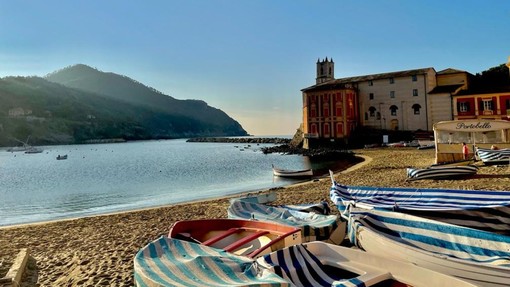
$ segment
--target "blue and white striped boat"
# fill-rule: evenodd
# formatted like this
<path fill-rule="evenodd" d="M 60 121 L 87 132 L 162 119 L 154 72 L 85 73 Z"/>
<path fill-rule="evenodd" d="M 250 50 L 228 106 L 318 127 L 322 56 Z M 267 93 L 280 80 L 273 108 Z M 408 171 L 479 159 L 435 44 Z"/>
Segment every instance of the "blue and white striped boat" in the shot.
<path fill-rule="evenodd" d="M 407 168 L 407 180 L 433 179 L 446 179 L 453 178 L 470 176 L 476 174 L 478 171 L 478 167 L 474 165 L 454 166 L 446 166 L 432 166 L 425 168 Z"/>
<path fill-rule="evenodd" d="M 413 265 L 408 263 L 368 254 L 362 251 L 330 244 L 319 242 L 295 245 L 284 250 L 269 254 L 256 260 L 248 257 L 240 256 L 218 249 L 200 244 L 166 237 L 163 236 L 144 247 L 137 253 L 134 259 L 134 273 L 135 285 L 139 287 L 154 286 L 226 286 L 318 286 L 346 286 L 373 286 L 379 283 L 391 283 L 398 282 L 417 287 L 433 286 L 440 287 L 472 287 L 475 286 L 459 279 Z"/>
<path fill-rule="evenodd" d="M 454 276 L 481 286 L 510 286 L 510 237 L 502 235 L 440 222 L 397 212 L 353 208 L 350 213 L 348 228 L 349 238 L 351 242 L 369 253 L 388 257 L 412 263 L 435 271 Z"/>
<path fill-rule="evenodd" d="M 348 219 L 351 206 L 369 209 L 397 211 L 449 223 L 503 234 L 510 235 L 510 191 L 470 190 L 436 189 L 385 187 L 349 186 L 342 185 L 336 182 L 331 173 L 332 184 L 330 191 L 330 198 L 340 211 L 344 219 Z"/>
<path fill-rule="evenodd" d="M 134 277 L 136 286 L 140 287 L 153 286 L 232 286 L 290 286 L 289 282 L 271 272 L 262 272 L 254 263 L 252 258 L 241 256 L 208 246 L 162 236 L 141 249 L 134 258 Z"/>
<path fill-rule="evenodd" d="M 314 240 L 325 241 L 339 244 L 344 240 L 346 233 L 346 222 L 341 220 L 338 215 L 327 215 L 314 212 L 318 210 L 323 213 L 330 208 L 324 208 L 324 204 L 300 205 L 278 206 L 272 206 L 260 203 L 257 199 L 258 197 L 248 197 L 246 198 L 238 198 L 230 200 L 230 205 L 227 210 L 228 218 L 237 219 L 252 219 L 277 223 L 296 227 L 301 229 L 303 242 L 316 241 Z M 263 199 L 262 202 L 267 202 Z"/>
<path fill-rule="evenodd" d="M 481 160 L 482 160 L 484 164 L 489 165 L 494 165 L 499 164 L 504 165 L 509 164 L 510 160 L 510 149 L 506 148 L 507 149 L 499 149 L 495 150 L 491 149 L 486 149 L 477 147 L 476 149 L 476 153 Z"/>

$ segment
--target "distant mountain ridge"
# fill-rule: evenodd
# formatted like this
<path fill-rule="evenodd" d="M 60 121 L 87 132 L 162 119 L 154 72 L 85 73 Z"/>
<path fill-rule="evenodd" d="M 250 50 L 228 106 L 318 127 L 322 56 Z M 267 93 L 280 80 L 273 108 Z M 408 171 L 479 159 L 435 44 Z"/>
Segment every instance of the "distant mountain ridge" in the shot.
<path fill-rule="evenodd" d="M 100 71 L 81 64 L 59 70 L 44 77 L 6 77 L 0 79 L 0 146 L 17 145 L 16 139 L 25 139 L 30 136 L 31 144 L 68 144 L 111 139 L 136 140 L 177 138 L 212 136 L 243 136 L 248 135 L 241 125 L 221 110 L 208 106 L 206 102 L 198 100 L 178 100 L 125 76 Z"/>

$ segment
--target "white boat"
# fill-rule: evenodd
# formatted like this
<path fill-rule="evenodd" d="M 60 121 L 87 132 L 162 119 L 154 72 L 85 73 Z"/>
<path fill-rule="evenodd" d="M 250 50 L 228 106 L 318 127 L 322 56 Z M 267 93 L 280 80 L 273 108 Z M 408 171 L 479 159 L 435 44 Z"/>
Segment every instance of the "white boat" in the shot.
<path fill-rule="evenodd" d="M 139 287 L 146 286 L 258 286 L 329 286 L 398 286 L 406 284 L 416 287 L 432 286 L 437 287 L 473 287 L 474 285 L 446 275 L 410 264 L 374 255 L 358 250 L 320 242 L 314 242 L 292 246 L 255 259 L 236 255 L 217 248 L 162 236 L 139 250 L 134 259 L 134 275 L 135 285 Z"/>
<path fill-rule="evenodd" d="M 510 150 L 509 148 L 503 149 L 495 149 L 497 150 L 480 148 L 476 147 L 476 153 L 485 165 L 508 165 L 510 162 Z"/>
<path fill-rule="evenodd" d="M 351 242 L 369 253 L 396 259 L 407 262 L 468 281 L 479 286 L 510 286 L 510 237 L 502 235 L 435 221 L 398 212 L 353 208 L 350 213 L 349 226 L 348 232 Z M 436 286 L 432 284 L 428 286 Z"/>
<path fill-rule="evenodd" d="M 288 205 L 272 206 L 265 203 L 276 200 L 276 196 L 273 192 L 266 195 L 252 196 L 232 199 L 227 210 L 228 217 L 234 219 L 250 219 L 265 222 L 270 222 L 277 223 L 298 228 L 300 229 L 303 242 L 308 242 L 316 240 L 339 244 L 345 239 L 346 231 L 346 221 L 342 220 L 339 215 L 329 215 L 329 207 L 325 201 L 318 204 L 296 205 Z"/>
<path fill-rule="evenodd" d="M 308 178 L 313 176 L 313 169 L 295 170 L 280 169 L 273 166 L 272 168 L 273 170 L 273 174 L 274 176 L 290 178 Z"/>
<path fill-rule="evenodd" d="M 471 176 L 478 172 L 478 167 L 474 165 L 454 166 L 447 165 L 441 166 L 432 166 L 425 168 L 407 168 L 407 180 L 433 179 L 446 179 L 462 177 Z"/>

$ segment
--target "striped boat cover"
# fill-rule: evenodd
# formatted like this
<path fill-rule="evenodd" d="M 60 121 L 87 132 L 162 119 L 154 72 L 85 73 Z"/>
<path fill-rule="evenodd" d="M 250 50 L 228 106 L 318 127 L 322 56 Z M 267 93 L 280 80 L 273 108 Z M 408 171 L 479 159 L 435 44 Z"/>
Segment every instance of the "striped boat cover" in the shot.
<path fill-rule="evenodd" d="M 349 279 L 344 279 L 339 272 L 331 272 L 331 269 L 326 268 L 315 255 L 308 251 L 304 245 L 299 244 L 276 251 L 259 258 L 257 261 L 260 265 L 265 267 L 269 266 L 272 271 L 283 278 L 290 281 L 297 286 L 329 286 L 343 287 L 352 286 L 364 287 L 366 285 L 356 277 Z"/>
<path fill-rule="evenodd" d="M 227 211 L 228 218 L 239 219 L 254 219 L 273 222 L 301 228 L 302 231 L 303 241 L 309 241 L 308 239 L 312 237 L 319 241 L 328 240 L 333 232 L 339 225 L 340 218 L 336 215 L 325 215 L 308 212 L 304 212 L 282 207 L 275 207 L 248 201 L 244 201 L 241 199 L 233 199 Z"/>
<path fill-rule="evenodd" d="M 351 242 L 359 247 L 363 246 L 363 239 L 356 236 L 361 229 L 365 228 L 387 238 L 421 250 L 435 254 L 439 254 L 473 263 L 499 266 L 505 268 L 510 272 L 510 237 L 502 235 L 444 223 L 402 213 L 385 211 L 353 208 L 348 224 L 348 235 Z"/>
<path fill-rule="evenodd" d="M 326 215 L 329 215 L 331 211 L 329 205 L 326 201 L 323 201 L 319 203 L 304 204 L 292 205 L 281 205 L 280 207 L 288 209 L 297 210 L 295 211 L 309 212 Z"/>
<path fill-rule="evenodd" d="M 476 147 L 476 152 L 479 158 L 486 164 L 509 164 L 510 160 L 510 149 L 504 149 L 496 150 L 480 148 Z"/>
<path fill-rule="evenodd" d="M 225 251 L 190 242 L 170 238 L 163 236 L 150 243 L 138 252 L 134 260 L 134 278 L 137 287 L 154 286 L 293 286 L 288 282 L 272 272 L 257 265 L 254 260 L 247 257 L 238 256 Z"/>
<path fill-rule="evenodd" d="M 359 207 L 368 209 L 391 210 L 433 219 L 444 222 L 503 234 L 510 235 L 510 191 L 468 190 L 438 189 L 402 188 L 392 187 L 380 187 L 346 186 L 333 182 L 330 192 L 330 198 L 338 208 L 344 218 L 348 220 L 350 207 Z"/>
<path fill-rule="evenodd" d="M 425 168 L 407 168 L 407 174 L 408 180 L 428 179 L 445 178 L 473 175 L 477 173 L 479 167 L 472 165 L 467 165 L 463 166 L 446 166 L 438 167 L 440 166 Z"/>

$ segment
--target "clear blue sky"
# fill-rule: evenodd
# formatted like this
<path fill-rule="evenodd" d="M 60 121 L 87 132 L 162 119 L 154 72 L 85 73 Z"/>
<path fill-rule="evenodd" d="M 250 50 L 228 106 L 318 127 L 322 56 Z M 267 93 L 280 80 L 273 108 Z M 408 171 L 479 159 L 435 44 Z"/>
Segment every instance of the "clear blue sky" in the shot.
<path fill-rule="evenodd" d="M 363 1 L 239 0 L 134 1 L 126 0 L 21 1 L 0 0 L 0 77 L 17 75 L 26 76 L 41 76 L 70 65 L 82 63 L 104 71 L 125 75 L 178 99 L 202 99 L 211 106 L 221 109 L 238 121 L 251 135 L 292 135 L 302 120 L 302 102 L 300 90 L 315 83 L 317 58 L 334 58 L 336 78 L 430 67 L 438 71 L 450 67 L 476 73 L 507 62 L 510 52 L 510 0 L 459 0 L 397 1 L 367 0 Z"/>

